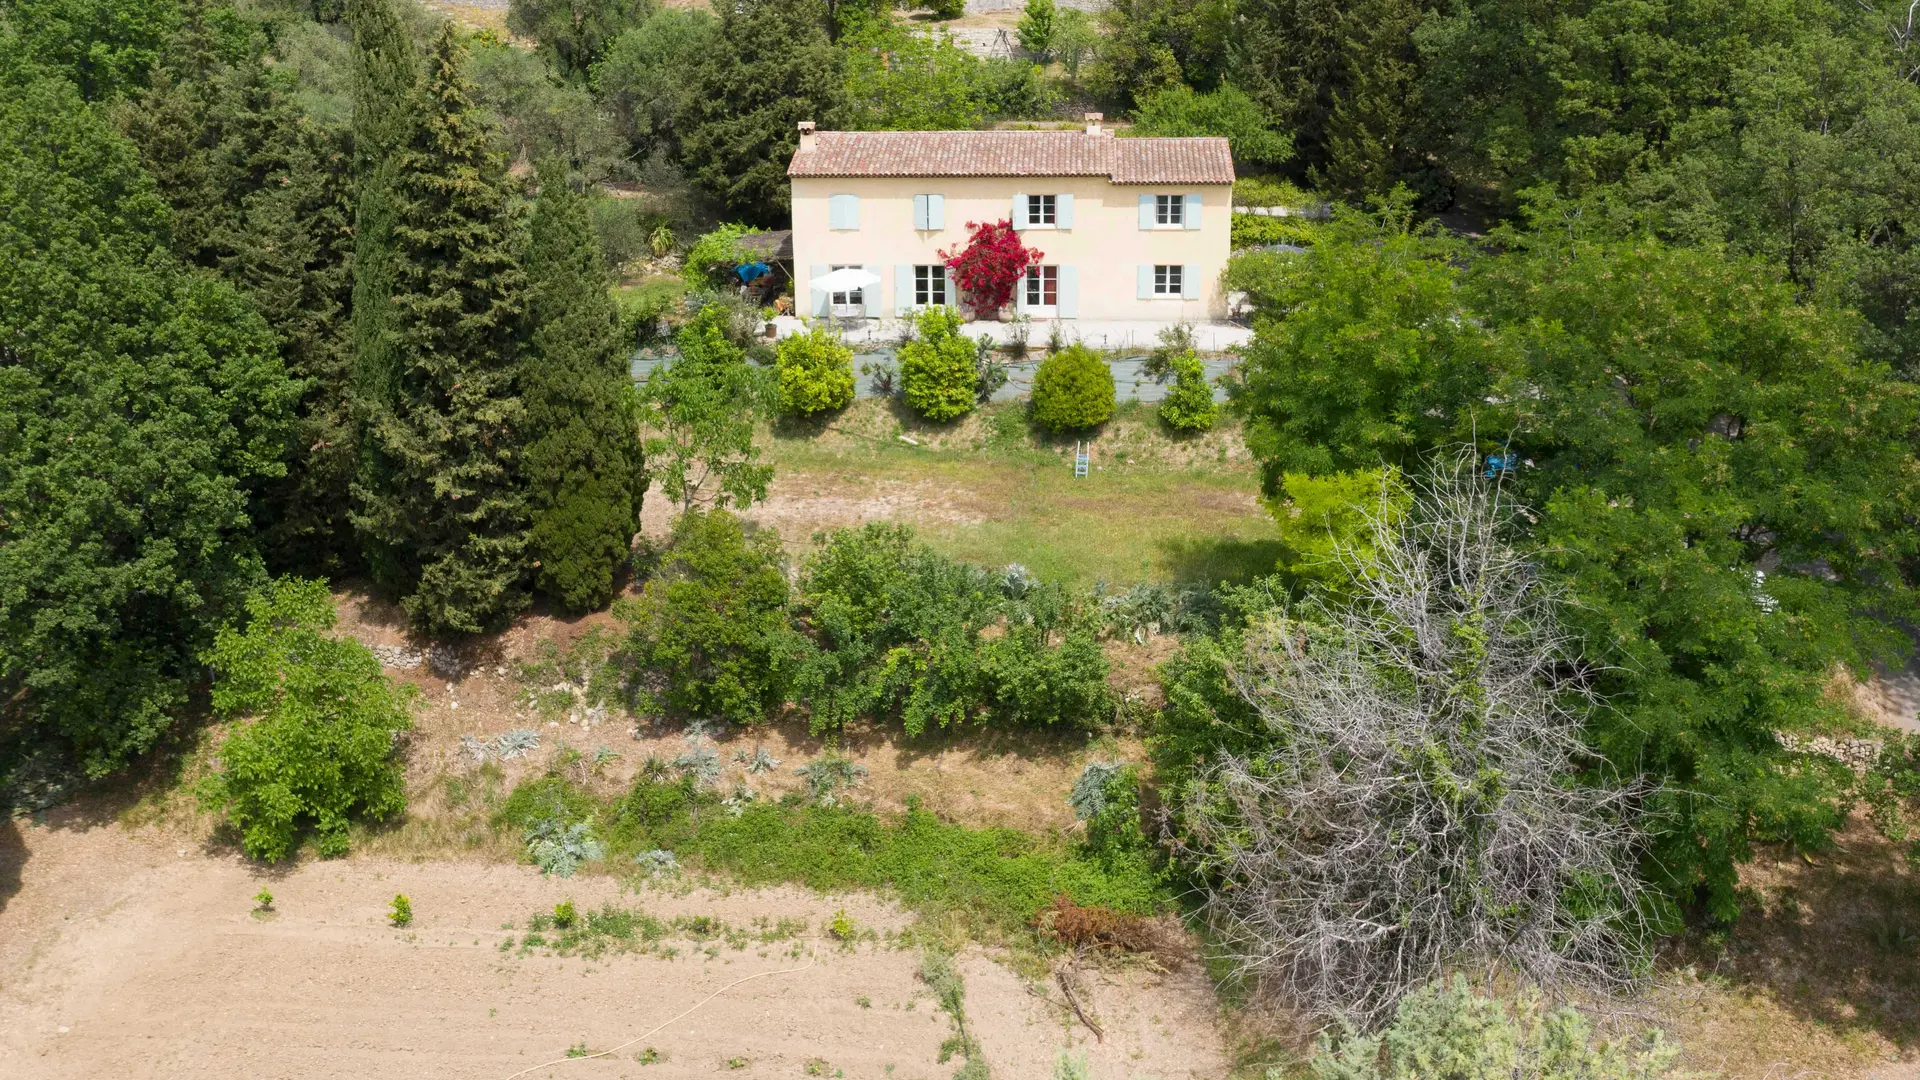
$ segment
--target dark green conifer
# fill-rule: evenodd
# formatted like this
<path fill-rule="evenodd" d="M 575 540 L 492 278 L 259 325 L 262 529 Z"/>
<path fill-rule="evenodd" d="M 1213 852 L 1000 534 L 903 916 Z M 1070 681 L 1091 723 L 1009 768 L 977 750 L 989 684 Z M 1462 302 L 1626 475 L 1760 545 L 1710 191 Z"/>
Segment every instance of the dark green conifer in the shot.
<path fill-rule="evenodd" d="M 503 158 L 472 96 L 462 47 L 450 26 L 442 30 L 428 59 L 426 84 L 415 97 L 416 125 L 393 163 L 392 324 L 380 341 L 394 361 L 388 393 L 362 402 L 364 447 L 353 516 L 376 580 L 396 594 L 417 625 L 431 632 L 481 632 L 495 627 L 524 605 L 528 510 L 520 474 L 525 415 L 518 395 L 516 341 L 524 299 L 524 278 L 513 250 L 515 239 Z"/>
<path fill-rule="evenodd" d="M 287 455 L 288 473 L 256 491 L 251 513 L 270 559 L 283 569 L 336 571 L 352 552 L 346 514 L 354 445 L 347 407 L 348 317 L 352 237 L 346 130 L 314 123 L 297 107 L 292 73 L 264 62 L 265 37 L 239 38 L 248 48 L 230 62 L 210 45 L 205 0 L 185 4 L 183 26 L 141 97 L 114 110 L 121 129 L 133 139 L 173 212 L 172 246 L 184 261 L 218 272 L 250 298 L 279 338 L 288 371 L 305 385 Z"/>
<path fill-rule="evenodd" d="M 586 610 L 604 605 L 612 598 L 615 574 L 629 553 L 646 484 L 638 431 L 637 403 L 606 270 L 587 217 L 584 199 L 566 183 L 564 165 L 543 165 L 526 263 L 529 288 L 529 346 L 521 371 L 527 441 L 525 474 L 532 515 L 532 546 L 538 588 L 565 609 Z"/>
<path fill-rule="evenodd" d="M 397 200 L 393 188 L 396 157 L 408 137 L 419 67 L 414 48 L 389 0 L 348 0 L 347 16 L 354 35 L 353 124 L 355 195 L 354 279 L 352 297 L 353 379 L 355 394 L 364 402 L 390 403 L 396 364 L 387 344 L 394 326 L 393 289 L 393 226 Z"/>

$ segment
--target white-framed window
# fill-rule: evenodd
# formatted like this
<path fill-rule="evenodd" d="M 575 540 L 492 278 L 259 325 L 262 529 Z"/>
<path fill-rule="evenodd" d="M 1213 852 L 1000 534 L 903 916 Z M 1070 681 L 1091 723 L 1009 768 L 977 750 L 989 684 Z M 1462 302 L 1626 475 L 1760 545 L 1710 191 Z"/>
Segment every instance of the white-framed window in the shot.
<path fill-rule="evenodd" d="M 1155 225 L 1166 227 L 1183 227 L 1185 223 L 1185 196 L 1180 194 L 1158 194 L 1154 196 L 1155 206 Z"/>
<path fill-rule="evenodd" d="M 1044 226 L 1056 226 L 1058 213 L 1057 196 L 1050 194 L 1043 195 L 1026 195 L 1027 209 L 1026 222 L 1029 227 Z"/>
<path fill-rule="evenodd" d="M 863 290 L 850 290 L 829 293 L 829 302 L 832 313 L 837 316 L 846 316 L 860 314 L 863 310 Z M 856 269 L 856 266 L 835 264 L 828 267 L 830 273 L 846 269 Z"/>
<path fill-rule="evenodd" d="M 1059 278 L 1057 266 L 1036 266 L 1028 268 L 1024 284 L 1025 292 L 1025 305 L 1029 308 L 1051 308 L 1058 305 Z"/>
<path fill-rule="evenodd" d="M 949 306 L 946 266 L 940 264 L 914 265 L 914 305 L 919 306 Z"/>
<path fill-rule="evenodd" d="M 1184 296 L 1184 266 L 1180 264 L 1156 264 L 1153 269 L 1153 295 L 1157 297 L 1173 297 L 1178 298 Z"/>

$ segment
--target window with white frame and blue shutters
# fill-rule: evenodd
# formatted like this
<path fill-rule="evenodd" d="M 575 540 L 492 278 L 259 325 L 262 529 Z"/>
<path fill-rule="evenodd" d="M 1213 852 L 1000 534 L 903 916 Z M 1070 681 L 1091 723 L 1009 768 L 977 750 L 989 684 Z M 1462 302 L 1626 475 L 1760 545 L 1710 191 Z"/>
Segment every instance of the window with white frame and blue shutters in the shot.
<path fill-rule="evenodd" d="M 914 196 L 913 210 L 915 231 L 939 231 L 944 229 L 944 196 L 940 194 L 923 194 Z"/>

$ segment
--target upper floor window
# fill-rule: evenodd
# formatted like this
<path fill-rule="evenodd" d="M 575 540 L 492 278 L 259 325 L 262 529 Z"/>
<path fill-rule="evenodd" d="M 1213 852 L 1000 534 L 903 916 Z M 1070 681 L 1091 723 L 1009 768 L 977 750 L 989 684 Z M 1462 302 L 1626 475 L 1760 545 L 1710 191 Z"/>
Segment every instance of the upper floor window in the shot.
<path fill-rule="evenodd" d="M 1055 307 L 1058 303 L 1058 266 L 1038 266 L 1029 268 L 1025 280 L 1025 303 L 1027 307 Z"/>
<path fill-rule="evenodd" d="M 1160 194 L 1155 196 L 1155 223 L 1160 226 L 1185 226 L 1185 196 L 1178 194 Z"/>
<path fill-rule="evenodd" d="M 945 306 L 949 304 L 947 293 L 946 267 L 939 264 L 915 265 L 914 270 L 914 302 L 916 306 Z"/>
<path fill-rule="evenodd" d="M 1177 264 L 1171 265 L 1155 265 L 1153 269 L 1153 295 L 1158 296 L 1181 297 L 1184 291 L 1184 266 Z"/>
<path fill-rule="evenodd" d="M 1029 227 L 1036 226 L 1053 226 L 1057 224 L 1057 195 L 1047 194 L 1045 195 L 1028 195 L 1026 221 Z"/>

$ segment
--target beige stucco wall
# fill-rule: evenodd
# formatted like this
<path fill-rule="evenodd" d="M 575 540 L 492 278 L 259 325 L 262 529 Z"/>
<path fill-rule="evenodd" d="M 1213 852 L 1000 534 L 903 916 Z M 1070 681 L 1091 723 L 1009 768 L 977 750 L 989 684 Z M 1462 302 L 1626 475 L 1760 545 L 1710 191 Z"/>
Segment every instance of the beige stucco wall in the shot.
<path fill-rule="evenodd" d="M 1044 252 L 1043 264 L 1075 266 L 1078 274 L 1078 320 L 1200 321 L 1223 316 L 1226 307 L 1220 279 L 1230 251 L 1231 185 L 1115 185 L 1103 177 L 1009 177 L 999 178 L 795 178 L 791 181 L 796 300 L 801 313 L 813 312 L 810 273 L 814 266 L 872 265 L 882 279 L 879 314 L 890 318 L 896 313 L 896 266 L 939 263 L 938 250 L 964 246 L 968 222 L 1009 220 L 1015 194 L 1073 194 L 1074 218 L 1071 230 L 1032 226 L 1022 232 L 1023 242 Z M 1138 299 L 1137 266 L 1144 263 L 1200 266 L 1200 296 L 1196 299 Z M 1201 228 L 1139 228 L 1140 194 L 1191 194 L 1202 196 Z M 914 195 L 939 194 L 945 197 L 944 228 L 936 232 L 914 229 Z M 851 194 L 861 198 L 858 230 L 829 229 L 829 196 Z"/>

